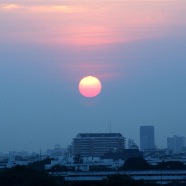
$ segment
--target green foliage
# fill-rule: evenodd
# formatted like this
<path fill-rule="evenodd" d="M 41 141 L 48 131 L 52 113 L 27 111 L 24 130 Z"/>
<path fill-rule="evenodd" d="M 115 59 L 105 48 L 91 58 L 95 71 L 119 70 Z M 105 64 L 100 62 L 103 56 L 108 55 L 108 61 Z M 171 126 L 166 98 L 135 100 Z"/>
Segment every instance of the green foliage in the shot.
<path fill-rule="evenodd" d="M 134 157 L 132 158 L 128 158 L 125 162 L 124 166 L 123 167 L 124 170 L 148 170 L 152 168 L 152 167 L 147 161 L 140 157 Z"/>
<path fill-rule="evenodd" d="M 91 166 L 89 167 L 89 171 L 110 171 L 111 169 L 103 165 L 99 165 L 101 166 Z"/>
<path fill-rule="evenodd" d="M 50 176 L 44 169 L 44 165 L 50 163 L 51 159 L 46 159 L 39 162 L 36 162 L 27 166 L 17 166 L 10 169 L 4 169 L 0 170 L 0 186 L 158 186 L 158 184 L 152 183 L 147 183 L 142 180 L 138 181 L 132 179 L 130 176 L 117 174 L 108 176 L 106 180 L 100 181 L 82 181 L 72 182 L 64 181 L 64 177 Z M 163 162 L 159 163 L 158 165 L 154 166 L 149 165 L 143 158 L 130 158 L 126 160 L 123 169 L 126 170 L 138 170 L 159 169 L 164 170 L 168 169 L 170 170 L 181 169 L 185 169 L 185 165 L 182 163 L 177 161 Z M 49 172 L 61 172 L 70 171 L 67 167 L 59 165 L 55 165 Z M 104 166 L 90 166 L 91 171 L 104 171 L 111 170 Z M 184 186 L 186 183 L 173 182 L 165 185 L 166 186 Z M 77 161 L 80 162 L 82 158 L 77 156 Z"/>
<path fill-rule="evenodd" d="M 121 185 L 125 186 L 125 185 L 127 186 L 131 184 L 132 180 L 130 176 L 126 175 L 123 175 L 117 174 L 115 175 L 111 175 L 107 176 L 107 177 L 106 181 L 107 185 L 112 186 L 116 186 L 117 184 L 117 186 Z"/>
<path fill-rule="evenodd" d="M 9 169 L 7 169 L 0 173 L 0 185 L 3 186 L 59 186 L 59 185 L 56 179 L 49 175 L 45 172 L 43 171 L 39 171 L 23 166 L 16 166 L 16 167 Z"/>
<path fill-rule="evenodd" d="M 166 161 L 168 162 L 163 162 L 159 163 L 156 167 L 156 169 L 161 170 L 179 170 L 177 169 L 181 170 L 186 169 L 186 165 L 185 167 L 184 163 L 177 161 Z"/>
<path fill-rule="evenodd" d="M 79 164 L 83 163 L 83 160 L 80 154 L 78 154 L 74 156 L 73 161 L 74 159 L 74 164 Z"/>
<path fill-rule="evenodd" d="M 177 161 L 172 161 L 162 162 L 157 165 L 150 165 L 147 161 L 140 157 L 135 157 L 131 158 L 128 158 L 125 162 L 124 167 L 123 165 L 122 170 L 186 170 L 186 167 L 183 162 Z"/>
<path fill-rule="evenodd" d="M 49 168 L 49 172 L 66 172 L 70 170 L 65 166 L 60 165 L 57 165 L 53 166 L 50 170 Z"/>
<path fill-rule="evenodd" d="M 116 175 L 111 175 L 107 177 L 107 179 L 103 182 L 104 184 L 102 185 L 107 186 L 158 186 L 157 184 L 147 183 L 145 183 L 145 182 L 141 180 L 139 181 L 133 180 L 130 176 L 126 175 L 114 174 Z"/>
<path fill-rule="evenodd" d="M 186 184 L 186 183 L 182 182 L 184 183 L 177 182 L 179 181 L 176 181 L 169 183 L 163 186 L 185 186 Z"/>
<path fill-rule="evenodd" d="M 45 166 L 46 164 L 50 164 L 52 162 L 50 161 L 54 159 L 48 158 L 46 158 L 46 159 L 39 161 L 34 162 L 30 164 L 29 165 L 30 168 L 38 170 L 45 170 Z"/>

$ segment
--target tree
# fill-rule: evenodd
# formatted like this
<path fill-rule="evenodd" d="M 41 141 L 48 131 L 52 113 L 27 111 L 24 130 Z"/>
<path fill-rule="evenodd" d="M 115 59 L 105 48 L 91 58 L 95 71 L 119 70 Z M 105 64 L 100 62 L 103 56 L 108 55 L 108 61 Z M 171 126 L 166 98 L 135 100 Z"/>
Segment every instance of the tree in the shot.
<path fill-rule="evenodd" d="M 46 173 L 48 172 L 35 170 L 25 166 L 15 166 L 14 168 L 8 169 L 5 170 L 0 173 L 0 185 L 3 186 L 58 186 L 60 185 L 55 177 L 50 176 L 50 175 Z"/>
<path fill-rule="evenodd" d="M 122 167 L 126 170 L 146 170 L 151 169 L 151 166 L 147 161 L 140 157 L 131 157 L 133 158 L 128 158 L 125 162 L 124 166 Z"/>
<path fill-rule="evenodd" d="M 132 182 L 132 178 L 130 176 L 126 175 L 114 174 L 116 175 L 111 175 L 107 176 L 106 183 L 106 185 L 111 186 L 130 186 Z"/>
<path fill-rule="evenodd" d="M 29 164 L 28 166 L 33 169 L 40 170 L 45 170 L 45 166 L 46 164 L 50 164 L 52 162 L 50 161 L 54 159 L 50 158 L 46 158 L 46 159 L 39 161 L 34 162 Z"/>
<path fill-rule="evenodd" d="M 65 166 L 59 165 L 54 165 L 53 168 L 52 166 L 50 170 L 49 168 L 49 172 L 65 172 L 70 170 Z"/>
<path fill-rule="evenodd" d="M 164 162 L 165 161 L 162 162 L 157 165 L 156 164 L 156 169 L 161 170 L 168 170 L 166 169 L 171 170 L 185 169 L 186 167 L 183 162 L 175 161 L 170 161 Z"/>
<path fill-rule="evenodd" d="M 83 160 L 80 154 L 76 154 L 73 159 L 74 160 L 74 164 L 82 164 L 83 162 Z"/>

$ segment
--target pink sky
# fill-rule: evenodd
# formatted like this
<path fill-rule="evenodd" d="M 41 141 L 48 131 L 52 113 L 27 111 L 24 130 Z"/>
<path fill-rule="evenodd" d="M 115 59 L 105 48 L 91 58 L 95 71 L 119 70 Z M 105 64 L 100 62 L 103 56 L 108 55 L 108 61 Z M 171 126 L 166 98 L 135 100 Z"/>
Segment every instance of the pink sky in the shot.
<path fill-rule="evenodd" d="M 75 46 L 108 44 L 113 43 L 122 43 L 145 39 L 151 39 L 169 34 L 175 33 L 176 31 L 175 27 L 180 27 L 186 24 L 186 20 L 184 18 L 186 15 L 186 0 L 172 1 L 140 1 L 142 0 L 134 1 L 105 1 L 68 1 L 61 3 L 58 1 L 52 1 L 52 3 L 48 3 L 45 1 L 27 3 L 19 1 L 19 4 L 0 4 L 0 17 L 1 29 L 0 34 L 2 40 L 19 42 L 23 42 L 54 45 L 75 45 Z"/>

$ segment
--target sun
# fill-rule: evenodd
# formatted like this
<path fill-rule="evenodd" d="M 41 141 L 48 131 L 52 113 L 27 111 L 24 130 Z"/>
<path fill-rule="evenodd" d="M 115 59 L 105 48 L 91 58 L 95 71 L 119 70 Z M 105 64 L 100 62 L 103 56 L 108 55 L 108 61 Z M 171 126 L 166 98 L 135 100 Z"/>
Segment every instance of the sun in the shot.
<path fill-rule="evenodd" d="M 79 83 L 79 91 L 83 96 L 91 98 L 92 97 L 94 97 L 98 95 L 101 91 L 102 86 L 101 83 L 98 78 L 92 76 L 89 76 L 85 77 L 82 79 L 81 80 Z"/>

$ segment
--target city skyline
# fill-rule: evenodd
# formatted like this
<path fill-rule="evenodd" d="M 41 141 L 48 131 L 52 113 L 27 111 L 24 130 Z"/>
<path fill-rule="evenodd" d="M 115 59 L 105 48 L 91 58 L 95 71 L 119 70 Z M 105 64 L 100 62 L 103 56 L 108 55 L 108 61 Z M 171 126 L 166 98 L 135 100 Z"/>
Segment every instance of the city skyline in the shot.
<path fill-rule="evenodd" d="M 166 137 L 176 135 L 185 137 L 186 123 L 186 117 L 185 113 L 186 107 L 186 72 L 186 55 L 185 51 L 186 45 L 186 0 L 171 1 L 167 0 L 159 1 L 153 0 L 145 1 L 133 0 L 129 1 L 101 0 L 92 1 L 88 0 L 61 0 L 21 1 L 13 3 L 9 0 L 4 3 L 0 3 L 0 131 L 0 152 L 6 152 L 16 150 L 40 151 L 39 149 L 48 149 L 59 143 L 63 148 L 70 144 L 73 137 L 78 133 L 87 133 L 108 132 L 111 128 L 114 133 L 121 132 L 127 139 L 132 138 L 139 146 L 139 127 L 145 125 L 153 125 L 155 129 L 156 146 L 160 148 L 166 147 Z M 86 76 L 94 76 L 100 80 L 102 87 L 99 95 L 92 98 L 86 98 L 81 95 L 78 89 L 79 81 Z"/>
<path fill-rule="evenodd" d="M 138 149 L 141 151 L 148 150 L 152 150 L 165 149 L 170 150 L 168 139 L 175 138 L 175 137 L 183 139 L 182 138 L 186 139 L 185 138 L 185 136 L 181 136 L 174 134 L 172 137 L 168 136 L 165 137 L 166 140 L 165 145 L 164 147 L 160 146 L 157 146 L 155 142 L 156 140 L 156 134 L 154 130 L 153 133 L 154 132 L 153 136 L 154 134 L 153 144 L 154 142 L 154 148 L 147 149 L 145 148 L 141 148 L 141 142 L 140 142 L 142 133 L 146 132 L 146 129 L 141 133 L 141 128 L 145 128 L 153 127 L 154 129 L 154 126 L 140 126 L 139 131 L 139 142 L 136 143 L 131 137 L 127 138 L 124 135 L 125 141 L 124 149 L 131 149 L 125 144 L 132 140 L 133 144 L 137 145 L 137 146 L 134 147 Z M 65 150 L 66 148 L 66 150 L 71 146 L 73 145 L 73 142 L 75 138 L 73 137 L 70 141 L 70 143 L 65 146 L 61 146 L 62 143 L 58 142 L 60 143 L 51 144 L 51 145 L 44 149 L 45 148 L 40 147 L 40 149 L 31 149 L 33 150 L 19 149 L 17 152 L 16 148 L 11 150 L 4 151 L 0 151 L 0 153 L 4 154 L 9 153 L 17 153 L 21 152 L 26 153 L 38 153 L 38 154 L 42 152 L 42 153 L 57 147 L 59 147 Z M 119 134 L 116 132 L 112 132 L 111 127 L 112 126 L 108 126 L 108 131 L 102 132 L 93 133 L 87 132 L 89 133 L 79 133 L 82 134 L 91 134 L 89 135 L 98 134 L 96 135 L 107 134 L 105 135 L 112 134 L 110 135 Z M 174 148 L 178 148 L 180 149 L 180 143 L 178 146 L 174 146 Z M 182 144 L 181 143 L 182 147 L 186 147 L 186 146 Z M 151 145 L 152 142 L 149 143 L 151 144 L 146 143 L 149 145 Z M 148 136 L 144 136 L 145 139 Z M 147 133 L 148 133 L 148 129 L 147 128 Z M 152 131 L 150 131 L 151 134 Z M 180 152 L 182 150 L 178 151 Z M 79 135 L 78 133 L 77 135 Z M 148 137 L 150 137 L 149 135 Z M 122 135 L 122 132 L 121 133 Z"/>

